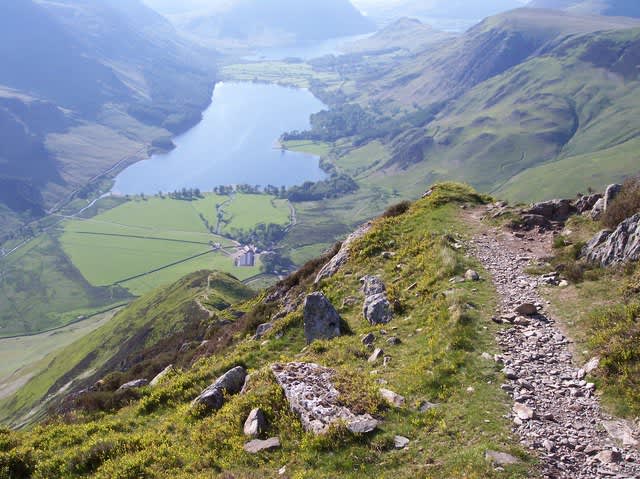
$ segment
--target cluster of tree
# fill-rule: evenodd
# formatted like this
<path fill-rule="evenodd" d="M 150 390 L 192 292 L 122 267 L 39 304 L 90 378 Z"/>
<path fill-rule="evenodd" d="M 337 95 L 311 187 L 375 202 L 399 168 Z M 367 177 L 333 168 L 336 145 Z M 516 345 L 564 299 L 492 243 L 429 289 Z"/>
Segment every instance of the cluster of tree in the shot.
<path fill-rule="evenodd" d="M 299 186 L 290 187 L 287 193 L 288 199 L 293 202 L 316 201 L 331 198 L 335 198 L 357 191 L 359 187 L 355 181 L 347 175 L 334 173 L 327 179 L 317 182 L 306 182 Z"/>
<path fill-rule="evenodd" d="M 283 257 L 279 252 L 271 251 L 261 256 L 261 272 L 275 274 L 290 272 L 295 265 L 289 258 Z"/>
<path fill-rule="evenodd" d="M 359 104 L 346 104 L 327 111 L 322 111 L 311 116 L 311 129 L 307 131 L 292 131 L 282 135 L 282 140 L 286 141 L 299 140 L 333 142 L 341 138 L 351 137 L 356 147 L 376 139 L 393 138 L 407 129 L 423 127 L 433 120 L 435 116 L 443 107 L 443 103 L 435 103 L 429 106 L 401 116 L 397 118 L 392 118 L 382 113 L 382 108 L 373 114 L 364 110 Z"/>
<path fill-rule="evenodd" d="M 271 248 L 277 243 L 283 239 L 286 233 L 286 228 L 281 225 L 272 223 L 266 224 L 260 223 L 252 230 L 248 231 L 244 231 L 233 229 L 230 232 L 230 236 L 243 244 L 250 244 L 254 245 L 260 250 L 267 250 Z"/>
<path fill-rule="evenodd" d="M 311 116 L 311 129 L 303 132 L 297 131 L 286 133 L 281 138 L 286 141 L 295 140 L 307 140 L 332 142 L 342 138 L 355 136 L 374 129 L 376 125 L 376 118 L 365 111 L 360 105 L 354 104 L 345 104 L 330 110 L 324 110 Z"/>
<path fill-rule="evenodd" d="M 204 198 L 204 196 L 199 188 L 183 188 L 180 190 L 176 190 L 166 194 L 169 198 L 178 200 L 191 201 Z M 162 198 L 166 198 L 163 192 L 159 192 L 159 196 Z M 142 196 L 144 200 L 144 195 L 142 195 Z"/>

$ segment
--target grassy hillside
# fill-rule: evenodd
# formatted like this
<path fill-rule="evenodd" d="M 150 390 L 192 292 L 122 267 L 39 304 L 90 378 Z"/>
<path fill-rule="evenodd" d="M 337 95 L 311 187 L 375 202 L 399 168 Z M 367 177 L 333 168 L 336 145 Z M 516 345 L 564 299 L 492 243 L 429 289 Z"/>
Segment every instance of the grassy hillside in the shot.
<path fill-rule="evenodd" d="M 262 300 L 245 304 L 248 314 L 229 327 L 215 332 L 211 340 L 228 346 L 216 349 L 187 369 L 176 373 L 156 389 L 143 388 L 123 408 L 108 414 L 77 413 L 26 432 L 5 434 L 0 464 L 29 471 L 35 477 L 175 477 L 272 477 L 285 464 L 287 475 L 304 478 L 355 477 L 405 478 L 414 477 L 522 478 L 535 476 L 535 467 L 512 435 L 505 415 L 510 407 L 507 395 L 498 387 L 502 379 L 493 362 L 481 358 L 482 351 L 492 352 L 496 325 L 489 320 L 495 301 L 488 282 L 451 286 L 450 277 L 472 266 L 461 251 L 454 250 L 450 242 L 470 232 L 458 217 L 461 203 L 476 204 L 487 199 L 460 185 L 441 185 L 430 198 L 415 203 L 405 214 L 376 221 L 372 231 L 357 244 L 356 254 L 337 275 L 318 286 L 337 307 L 348 328 L 345 335 L 330 341 L 318 341 L 305 349 L 300 306 L 277 321 L 273 317 L 289 300 L 266 303 Z M 339 427 L 318 439 L 303 431 L 299 421 L 289 410 L 282 393 L 269 371 L 270 364 L 292 360 L 316 362 L 336 369 L 342 400 L 384 419 L 378 432 L 367 436 L 353 435 Z M 215 377 L 239 363 L 248 368 L 253 378 L 247 394 L 230 397 L 220 412 L 202 415 L 191 412 L 187 404 Z M 390 325 L 373 327 L 361 318 L 360 276 L 378 273 L 387 284 L 391 299 L 396 302 L 395 318 Z M 282 449 L 252 456 L 243 451 L 242 423 L 252 407 L 263 408 L 269 423 L 267 434 L 281 437 Z M 311 282 L 322 260 L 310 264 L 278 287 L 289 299 L 313 289 Z M 386 367 L 367 362 L 368 353 L 359 336 L 372 331 L 392 360 Z M 494 467 L 484 456 L 488 449 L 512 452 L 524 461 L 504 469 Z M 406 406 L 396 409 L 385 406 L 378 394 L 376 380 L 406 397 Z M 263 342 L 249 339 L 257 324 L 270 318 L 276 323 Z M 411 439 L 408 449 L 396 451 L 392 442 L 398 433 Z M 423 400 L 439 404 L 425 413 L 416 409 Z M 384 330 L 402 340 L 396 346 L 387 345 Z M 177 301 L 163 302 L 157 307 L 175 312 Z M 392 262 L 381 257 L 381 250 L 396 253 Z M 136 310 L 142 312 L 143 299 Z"/>
<path fill-rule="evenodd" d="M 175 362 L 176 355 L 184 342 L 193 341 L 202 341 L 205 337 L 209 320 L 216 322 L 215 314 L 230 305 L 247 299 L 255 294 L 236 279 L 226 274 L 201 271 L 186 276 L 175 284 L 158 290 L 134 302 L 106 324 L 67 347 L 51 354 L 34 367 L 39 371 L 13 396 L 0 401 L 0 414 L 3 421 L 18 424 L 24 421 L 31 422 L 36 418 L 42 417 L 53 403 L 62 399 L 64 394 L 86 387 L 109 373 L 129 369 L 135 364 L 143 363 L 146 354 L 154 358 L 137 372 L 150 380 L 168 364 Z M 181 338 L 172 341 L 173 335 Z M 38 404 L 46 397 L 45 404 Z"/>
<path fill-rule="evenodd" d="M 533 0 L 527 5 L 530 7 L 541 8 L 562 9 L 573 13 L 582 14 L 617 16 L 640 17 L 640 5 L 633 0 Z"/>

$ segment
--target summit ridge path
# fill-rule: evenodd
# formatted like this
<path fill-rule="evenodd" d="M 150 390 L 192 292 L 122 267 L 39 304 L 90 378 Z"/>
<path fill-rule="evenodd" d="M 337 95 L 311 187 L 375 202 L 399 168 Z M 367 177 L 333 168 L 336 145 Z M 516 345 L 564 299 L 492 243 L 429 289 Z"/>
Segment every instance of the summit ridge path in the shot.
<path fill-rule="evenodd" d="M 590 383 L 584 369 L 574 363 L 570 341 L 563 333 L 558 322 L 546 312 L 546 305 L 538 291 L 541 280 L 524 272 L 530 261 L 550 256 L 552 235 L 533 232 L 516 236 L 508 231 L 480 224 L 480 217 L 485 210 L 475 210 L 468 218 L 479 230 L 470 242 L 470 254 L 476 257 L 491 275 L 500 298 L 494 321 L 513 324 L 496 335 L 502 353 L 494 358 L 505 367 L 503 371 L 508 379 L 501 387 L 515 399 L 510 416 L 513 421 L 513 427 L 522 444 L 539 458 L 543 478 L 576 478 L 583 479 L 612 478 L 625 479 L 640 478 L 640 452 L 632 423 L 611 417 L 601 409 L 594 384 Z M 530 303 L 538 306 L 539 314 L 529 317 L 524 317 L 514 314 L 517 307 L 524 303 Z"/>

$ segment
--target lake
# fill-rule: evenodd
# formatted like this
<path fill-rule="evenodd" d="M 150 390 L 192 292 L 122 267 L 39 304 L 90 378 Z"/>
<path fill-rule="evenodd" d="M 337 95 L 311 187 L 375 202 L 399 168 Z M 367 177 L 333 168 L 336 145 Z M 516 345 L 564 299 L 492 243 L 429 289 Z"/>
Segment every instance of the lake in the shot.
<path fill-rule="evenodd" d="M 116 177 L 113 192 L 121 194 L 155 194 L 160 191 L 168 192 L 183 188 L 198 188 L 204 191 L 211 191 L 215 186 L 238 184 L 289 186 L 322 179 L 326 176 L 319 166 L 319 159 L 311 155 L 280 150 L 277 146 L 277 140 L 285 131 L 309 129 L 309 116 L 327 107 L 306 90 L 288 88 L 275 85 L 244 83 L 218 83 L 215 88 L 212 103 L 204 113 L 202 121 L 190 130 L 174 139 L 177 148 L 166 154 L 154 155 L 151 159 L 139 162 L 127 168 Z"/>

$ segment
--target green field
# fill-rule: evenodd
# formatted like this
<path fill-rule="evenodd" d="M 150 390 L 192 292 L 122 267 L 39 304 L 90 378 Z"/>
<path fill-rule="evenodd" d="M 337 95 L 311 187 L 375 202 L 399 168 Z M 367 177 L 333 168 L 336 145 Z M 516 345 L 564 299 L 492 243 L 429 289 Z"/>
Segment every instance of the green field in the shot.
<path fill-rule="evenodd" d="M 339 78 L 337 74 L 315 72 L 311 66 L 305 63 L 289 63 L 281 61 L 268 61 L 264 62 L 246 63 L 229 65 L 222 68 L 221 75 L 223 80 L 235 81 L 265 82 L 300 88 L 309 88 L 313 80 L 329 84 L 339 82 Z"/>
<path fill-rule="evenodd" d="M 259 273 L 259 264 L 252 268 L 235 268 L 232 256 L 237 245 L 233 241 L 209 232 L 200 214 L 215 228 L 218 205 L 228 202 L 224 207 L 225 226 L 223 232 L 235 230 L 250 230 L 263 221 L 288 225 L 290 212 L 286 202 L 264 195 L 252 195 L 238 194 L 231 197 L 207 195 L 202 199 L 193 202 L 154 197 L 143 200 L 139 199 L 125 203 L 90 219 L 69 219 L 65 222 L 60 242 L 66 254 L 90 284 L 96 286 L 121 285 L 136 296 L 176 280 L 191 272 L 202 269 L 217 270 L 232 273 L 240 279 L 245 279 Z M 212 251 L 212 244 L 220 243 L 223 250 Z"/>
<path fill-rule="evenodd" d="M 271 223 L 285 226 L 289 224 L 291 213 L 287 201 L 263 195 L 259 195 L 237 194 L 233 199 L 229 205 L 224 208 L 225 213 L 225 218 L 228 222 L 221 231 L 224 233 L 228 233 L 235 229 L 243 231 L 254 229 L 258 224 L 262 223 L 267 224 Z"/>

